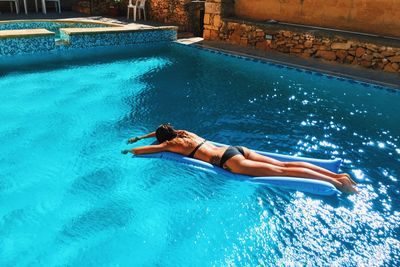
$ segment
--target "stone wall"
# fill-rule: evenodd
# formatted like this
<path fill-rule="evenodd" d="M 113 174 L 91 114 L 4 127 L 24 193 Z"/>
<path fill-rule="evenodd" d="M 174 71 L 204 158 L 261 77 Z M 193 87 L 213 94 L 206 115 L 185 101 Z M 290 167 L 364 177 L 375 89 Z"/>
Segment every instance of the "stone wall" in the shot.
<path fill-rule="evenodd" d="M 151 20 L 157 21 L 169 24 L 173 24 L 178 25 L 181 31 L 187 31 L 190 19 L 188 12 L 186 10 L 188 4 L 191 0 L 171 0 L 167 1 L 163 0 L 149 0 L 148 2 L 149 12 L 149 16 Z"/>
<path fill-rule="evenodd" d="M 278 21 L 319 26 L 371 33 L 382 35 L 395 36 L 400 37 L 400 22 L 399 18 L 400 10 L 400 0 L 236 0 L 235 5 L 236 16 L 242 18 L 263 21 L 273 19 Z"/>
<path fill-rule="evenodd" d="M 147 20 L 155 21 L 171 25 L 178 26 L 180 32 L 191 32 L 198 36 L 202 36 L 202 29 L 203 25 L 201 17 L 203 16 L 204 10 L 204 2 L 200 1 L 194 2 L 191 0 L 146 0 L 146 14 Z M 74 10 L 80 12 L 93 15 L 110 15 L 109 7 L 114 4 L 114 0 L 76 0 L 74 7 Z M 127 12 L 127 6 L 130 0 L 121 0 L 119 4 L 115 5 L 119 10 L 119 16 L 126 16 Z"/>
<path fill-rule="evenodd" d="M 199 27 L 202 27 L 199 22 L 200 22 L 200 10 L 204 10 L 204 3 L 198 2 L 193 4 L 191 0 L 148 0 L 149 18 L 154 21 L 175 25 L 179 27 L 179 31 L 184 32 L 193 32 L 199 34 Z"/>
<path fill-rule="evenodd" d="M 218 39 L 220 29 L 223 23 L 222 18 L 229 17 L 234 15 L 234 0 L 206 0 L 205 6 L 204 23 L 204 30 L 203 35 L 204 39 Z"/>
<path fill-rule="evenodd" d="M 396 72 L 400 73 L 400 41 L 387 41 L 384 43 L 379 38 L 365 37 L 356 38 L 355 36 L 347 33 L 343 34 L 339 34 L 338 32 L 309 29 L 303 27 L 285 26 L 273 23 L 267 24 L 226 18 L 223 13 L 224 5 L 233 5 L 227 0 L 207 0 L 204 21 L 204 39 L 209 40 L 217 40 L 248 47 L 264 50 L 272 50 L 295 55 L 306 58 L 320 58 L 329 61 L 347 64 L 359 65 L 368 68 L 383 70 L 389 72 Z M 230 8 L 225 6 L 225 11 Z"/>

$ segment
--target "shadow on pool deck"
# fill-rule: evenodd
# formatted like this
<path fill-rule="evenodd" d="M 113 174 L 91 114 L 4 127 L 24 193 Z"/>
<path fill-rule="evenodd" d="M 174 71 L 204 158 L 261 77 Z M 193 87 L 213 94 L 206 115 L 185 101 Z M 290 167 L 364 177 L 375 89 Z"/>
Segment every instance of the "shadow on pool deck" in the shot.
<path fill-rule="evenodd" d="M 152 21 L 148 21 L 138 20 L 134 23 L 132 19 L 129 20 L 125 17 L 116 17 L 96 16 L 92 16 L 79 13 L 71 11 L 63 11 L 62 13 L 50 12 L 46 14 L 40 13 L 31 12 L 26 15 L 22 13 L 18 14 L 12 13 L 0 13 L 0 21 L 9 20 L 21 20 L 44 19 L 67 19 L 82 20 L 86 19 L 97 20 L 97 21 L 114 23 L 125 25 L 134 24 L 139 24 L 156 27 L 161 26 L 175 26 L 172 24 L 165 24 L 157 22 Z"/>
<path fill-rule="evenodd" d="M 216 41 L 205 41 L 201 38 L 188 38 L 186 39 L 179 39 L 178 42 L 184 44 L 213 49 L 225 52 L 258 58 L 275 63 L 287 65 L 294 67 L 317 71 L 332 75 L 353 79 L 397 89 L 400 89 L 400 75 L 396 73 L 390 73 L 376 70 L 368 69 L 358 66 L 346 64 L 340 64 L 312 58 L 306 59 L 292 55 L 285 54 L 274 51 L 263 51 L 255 49 L 242 47 L 243 46 L 229 44 L 224 42 Z"/>

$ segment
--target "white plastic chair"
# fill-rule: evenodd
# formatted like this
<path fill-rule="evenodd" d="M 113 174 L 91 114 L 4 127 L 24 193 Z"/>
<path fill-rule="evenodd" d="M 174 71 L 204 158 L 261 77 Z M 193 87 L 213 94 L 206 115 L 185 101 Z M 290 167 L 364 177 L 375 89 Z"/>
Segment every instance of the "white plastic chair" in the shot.
<path fill-rule="evenodd" d="M 61 13 L 61 7 L 60 0 L 42 0 L 42 9 L 44 14 L 48 13 L 47 12 L 45 4 L 45 2 L 54 2 L 55 4 L 56 12 L 58 8 L 58 13 Z"/>
<path fill-rule="evenodd" d="M 18 0 L 0 0 L 0 2 L 10 2 L 10 8 L 12 13 L 13 11 L 13 2 L 14 2 L 17 15 L 18 13 L 19 15 L 19 4 Z"/>
<path fill-rule="evenodd" d="M 139 19 L 141 19 L 141 10 L 143 11 L 144 19 L 145 20 L 146 20 L 146 16 L 145 7 L 146 0 L 136 0 L 135 5 L 132 4 L 132 1 L 134 0 L 129 0 L 129 3 L 127 9 L 127 19 L 129 19 L 130 8 L 131 9 L 133 9 L 133 17 L 134 21 L 136 21 L 136 17 L 137 11 L 139 14 Z"/>

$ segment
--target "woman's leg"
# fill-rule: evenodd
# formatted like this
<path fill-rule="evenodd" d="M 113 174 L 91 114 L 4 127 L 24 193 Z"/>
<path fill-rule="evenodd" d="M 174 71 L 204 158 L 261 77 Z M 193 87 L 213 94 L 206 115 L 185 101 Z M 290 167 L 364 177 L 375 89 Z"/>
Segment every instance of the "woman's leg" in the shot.
<path fill-rule="evenodd" d="M 255 161 L 267 163 L 272 164 L 278 166 L 284 167 L 284 162 L 277 160 L 273 159 L 273 158 L 262 155 L 255 152 L 245 147 L 242 147 L 244 151 L 244 154 L 245 158 L 250 160 Z"/>
<path fill-rule="evenodd" d="M 281 167 L 306 168 L 322 174 L 336 179 L 340 179 L 344 177 L 344 176 L 350 179 L 350 181 L 354 184 L 356 184 L 350 177 L 348 174 L 339 174 L 335 173 L 323 168 L 310 163 L 304 162 L 285 162 L 279 161 L 274 159 L 257 153 L 249 149 L 245 148 L 244 147 L 245 155 L 246 159 L 253 160 L 253 161 L 262 162 L 275 165 Z"/>
<path fill-rule="evenodd" d="M 330 171 L 326 169 L 315 165 L 310 163 L 304 162 L 285 162 L 285 166 L 288 167 L 296 167 L 307 168 L 318 172 L 335 178 L 336 179 L 340 179 L 344 177 L 348 178 L 350 182 L 354 185 L 356 185 L 356 184 L 351 178 L 349 174 L 345 173 L 340 173 L 338 174 Z"/>
<path fill-rule="evenodd" d="M 261 177 L 264 176 L 279 176 L 298 177 L 321 180 L 326 181 L 331 183 L 340 190 L 344 192 L 356 192 L 351 183 L 350 180 L 346 177 L 335 178 L 327 175 L 322 174 L 313 170 L 307 168 L 297 167 L 286 167 L 278 166 L 271 164 L 263 162 L 259 162 L 247 159 L 240 155 L 236 155 L 227 161 L 225 164 L 232 172 L 245 175 Z"/>

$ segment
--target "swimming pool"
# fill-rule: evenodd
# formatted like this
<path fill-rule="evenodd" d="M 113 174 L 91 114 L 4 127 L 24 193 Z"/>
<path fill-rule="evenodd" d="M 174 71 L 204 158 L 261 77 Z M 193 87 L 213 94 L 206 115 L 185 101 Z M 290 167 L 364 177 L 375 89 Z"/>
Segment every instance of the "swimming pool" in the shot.
<path fill-rule="evenodd" d="M 0 30 L 10 30 L 33 29 L 45 29 L 55 33 L 55 38 L 58 39 L 60 38 L 60 28 L 96 28 L 113 27 L 117 27 L 118 25 L 110 23 L 97 22 L 88 20 L 84 21 L 72 20 L 19 20 L 15 21 L 0 21 Z"/>
<path fill-rule="evenodd" d="M 175 45 L 119 49 L 118 54 L 88 53 L 74 57 L 58 57 L 43 64 L 16 64 L 0 69 L 0 121 L 0 156 L 0 266 L 52 266 L 57 265 L 120 266 L 255 266 L 292 265 L 331 266 L 397 266 L 400 258 L 399 213 L 400 113 L 400 94 L 326 76 Z M 322 158 L 343 157 L 343 171 L 351 172 L 361 185 L 359 195 L 322 198 L 297 192 L 280 190 L 209 175 L 169 161 L 131 158 L 120 154 L 127 138 L 151 131 L 162 122 L 171 122 L 178 128 L 188 129 L 216 142 L 247 146 L 255 149 Z"/>

